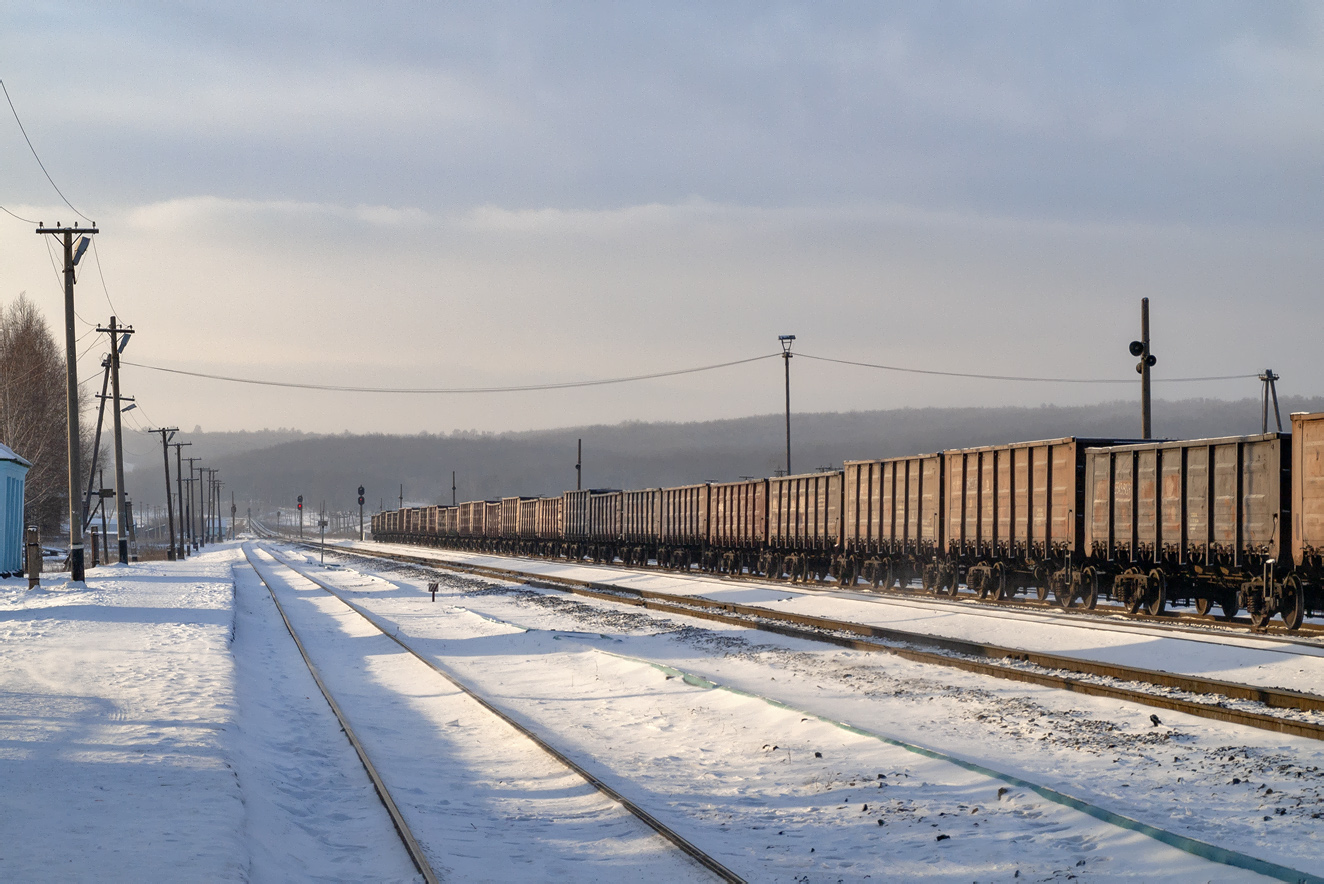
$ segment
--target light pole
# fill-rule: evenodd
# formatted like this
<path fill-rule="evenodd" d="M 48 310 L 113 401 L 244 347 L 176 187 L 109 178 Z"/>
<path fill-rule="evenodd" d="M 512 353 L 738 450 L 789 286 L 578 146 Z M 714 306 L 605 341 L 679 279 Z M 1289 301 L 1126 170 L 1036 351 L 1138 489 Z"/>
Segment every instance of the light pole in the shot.
<path fill-rule="evenodd" d="M 786 475 L 791 475 L 791 450 L 790 417 L 790 391 L 789 362 L 792 357 L 791 349 L 796 337 L 795 335 L 780 335 L 778 339 L 782 347 L 785 369 L 786 417 Z"/>

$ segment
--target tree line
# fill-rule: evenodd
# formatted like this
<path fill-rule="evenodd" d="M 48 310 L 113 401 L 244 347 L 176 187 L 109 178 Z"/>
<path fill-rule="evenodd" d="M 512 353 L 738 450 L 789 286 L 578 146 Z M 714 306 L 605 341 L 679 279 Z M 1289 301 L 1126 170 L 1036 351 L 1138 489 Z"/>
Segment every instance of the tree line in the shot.
<path fill-rule="evenodd" d="M 32 464 L 26 478 L 25 505 L 25 525 L 38 525 L 44 538 L 67 533 L 68 495 L 67 386 L 64 354 L 42 313 L 23 292 L 0 310 L 0 441 Z M 91 445 L 90 433 L 82 438 L 83 463 L 88 465 Z M 80 409 L 85 408 L 91 397 L 80 393 Z M 80 487 L 87 481 L 84 474 Z"/>

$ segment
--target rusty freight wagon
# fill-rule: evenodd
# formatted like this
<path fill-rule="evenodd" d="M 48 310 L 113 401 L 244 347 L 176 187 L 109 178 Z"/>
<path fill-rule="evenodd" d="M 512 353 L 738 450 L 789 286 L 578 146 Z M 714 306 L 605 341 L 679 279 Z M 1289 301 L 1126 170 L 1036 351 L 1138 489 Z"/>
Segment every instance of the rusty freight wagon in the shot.
<path fill-rule="evenodd" d="M 468 501 L 459 504 L 458 529 L 458 536 L 466 541 L 461 546 L 470 547 L 475 546 L 477 541 L 483 537 L 485 501 Z"/>
<path fill-rule="evenodd" d="M 498 542 L 502 536 L 502 504 L 499 499 L 484 501 L 484 517 L 482 534 L 484 541 L 482 545 L 482 549 L 495 551 L 498 546 Z"/>
<path fill-rule="evenodd" d="M 784 573 L 795 579 L 824 578 L 832 568 L 841 535 L 843 472 L 832 471 L 772 478 L 768 480 L 767 550 L 761 571 L 769 576 L 779 577 Z"/>
<path fill-rule="evenodd" d="M 1217 605 L 1228 619 L 1244 606 L 1261 626 L 1278 608 L 1270 603 L 1284 576 L 1289 586 L 1299 590 L 1299 579 L 1289 575 L 1285 558 L 1292 532 L 1291 437 L 1282 433 L 1170 442 L 1155 442 L 1092 449 L 1088 454 L 1086 480 L 1088 492 L 1085 540 L 1098 574 L 1113 579 L 1112 595 L 1132 611 L 1162 612 L 1170 598 L 1193 599 L 1202 615 Z"/>
<path fill-rule="evenodd" d="M 447 543 L 453 542 L 454 538 L 458 537 L 459 511 L 459 506 L 446 506 L 442 508 L 441 537 L 445 539 Z"/>
<path fill-rule="evenodd" d="M 587 537 L 589 544 L 588 555 L 595 562 L 611 563 L 618 557 L 622 525 L 622 491 L 601 489 L 591 491 L 588 498 L 587 517 Z"/>
<path fill-rule="evenodd" d="M 661 517 L 659 535 L 658 565 L 688 570 L 697 563 L 711 568 L 712 562 L 706 560 L 708 541 L 711 497 L 711 486 L 707 483 L 666 488 L 661 490 Z"/>
<path fill-rule="evenodd" d="M 1324 413 L 1295 413 L 1291 415 L 1292 439 L 1292 484 L 1291 493 L 1292 527 L 1288 544 L 1292 556 L 1293 580 L 1284 577 L 1279 586 L 1270 588 L 1267 608 L 1277 608 L 1289 626 L 1298 624 L 1304 615 L 1301 607 L 1317 613 L 1324 607 Z"/>
<path fill-rule="evenodd" d="M 661 522 L 662 488 L 623 491 L 621 499 L 621 560 L 628 565 L 646 565 L 656 555 Z"/>
<path fill-rule="evenodd" d="M 553 497 L 544 497 L 537 499 L 535 532 L 539 553 L 543 555 L 555 555 L 562 537 L 563 499 L 560 495 Z"/>
<path fill-rule="evenodd" d="M 517 552 L 523 555 L 538 555 L 537 528 L 537 511 L 540 499 L 536 497 L 519 498 L 518 515 L 516 531 L 517 535 Z"/>
<path fill-rule="evenodd" d="M 1023 588 L 1033 586 L 1042 601 L 1051 593 L 1065 607 L 1082 599 L 1091 604 L 1098 591 L 1084 538 L 1087 452 L 1093 447 L 1117 445 L 1119 440 L 1072 437 L 944 451 L 946 493 L 945 540 L 948 566 L 981 596 L 1006 597 Z"/>
<path fill-rule="evenodd" d="M 861 577 L 876 586 L 907 585 L 914 577 L 924 579 L 927 585 L 938 586 L 940 576 L 935 566 L 943 550 L 943 455 L 939 453 L 877 460 L 851 461 L 844 463 L 842 557 L 836 571 L 842 582 L 851 586 Z"/>
<path fill-rule="evenodd" d="M 1265 621 L 1277 611 L 1274 591 L 1289 568 L 1284 556 L 1291 544 L 1292 522 L 1291 436 L 1275 434 L 1119 446 L 1091 451 L 1087 474 L 1090 494 L 1087 542 L 1101 566 L 1114 575 L 1113 595 L 1134 612 L 1142 607 L 1157 615 L 1171 598 L 1193 598 L 1201 614 L 1218 605 L 1229 618 L 1244 606 L 1256 622 Z M 1296 577 L 1287 580 L 1289 589 L 1300 589 Z"/>
<path fill-rule="evenodd" d="M 744 569 L 753 574 L 758 570 L 767 535 L 768 479 L 752 479 L 734 482 L 714 483 L 710 485 L 710 495 L 707 544 L 715 560 L 714 565 L 719 572 L 740 574 Z"/>

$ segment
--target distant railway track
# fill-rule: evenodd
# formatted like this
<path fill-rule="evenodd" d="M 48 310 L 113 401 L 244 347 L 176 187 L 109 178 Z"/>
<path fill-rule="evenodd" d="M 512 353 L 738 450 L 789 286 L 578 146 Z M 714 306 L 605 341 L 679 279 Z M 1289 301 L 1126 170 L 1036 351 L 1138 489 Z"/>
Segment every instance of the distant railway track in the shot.
<path fill-rule="evenodd" d="M 1324 723 L 1226 705 L 1229 700 L 1275 709 L 1324 712 L 1324 696 L 1106 663 L 825 618 L 779 612 L 755 606 L 615 586 L 605 581 L 587 581 L 508 568 L 475 565 L 401 553 L 336 547 L 338 554 L 360 558 L 392 561 L 493 579 L 521 582 L 606 601 L 634 605 L 657 611 L 746 627 L 855 649 L 887 653 L 909 660 L 1093 696 L 1120 700 L 1265 730 L 1324 740 Z M 1189 695 L 1180 697 L 1125 685 L 1138 684 Z"/>
<path fill-rule="evenodd" d="M 337 589 L 287 561 L 278 561 L 282 565 L 320 588 L 472 700 L 574 773 L 721 880 L 735 884 L 745 884 L 743 879 L 636 803 L 606 783 L 557 748 L 539 733 L 516 720 L 486 698 L 474 688 L 431 658 L 419 652 L 396 633 L 383 627 L 374 616 L 347 598 Z M 437 881 L 427 864 L 426 859 L 381 779 L 337 704 L 323 683 L 259 565 L 249 546 L 244 545 L 245 556 L 272 596 L 289 631 L 314 677 L 359 755 L 415 863 L 428 882 Z"/>

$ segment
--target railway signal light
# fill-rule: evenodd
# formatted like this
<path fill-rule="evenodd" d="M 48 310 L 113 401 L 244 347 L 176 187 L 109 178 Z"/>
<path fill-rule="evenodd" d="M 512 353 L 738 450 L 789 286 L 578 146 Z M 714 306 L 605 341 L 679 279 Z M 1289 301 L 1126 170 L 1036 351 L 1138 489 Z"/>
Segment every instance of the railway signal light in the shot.
<path fill-rule="evenodd" d="M 297 499 L 297 508 L 300 512 L 303 507 L 303 496 L 299 495 Z"/>
<path fill-rule="evenodd" d="M 1129 346 L 1129 351 L 1132 356 L 1138 357 L 1142 355 L 1144 351 L 1144 344 L 1140 341 L 1132 341 Z"/>
<path fill-rule="evenodd" d="M 358 503 L 360 506 L 364 505 L 365 501 L 365 499 L 363 495 L 359 495 L 358 498 Z"/>

